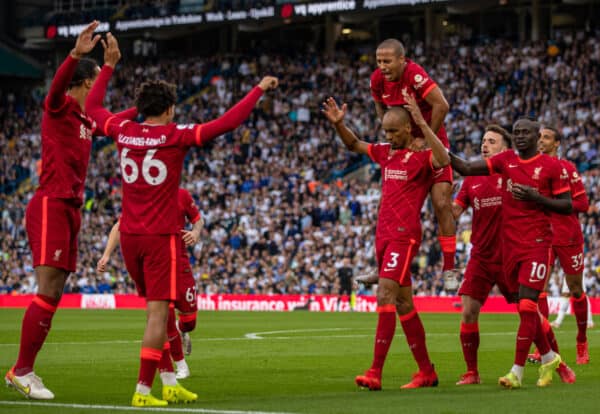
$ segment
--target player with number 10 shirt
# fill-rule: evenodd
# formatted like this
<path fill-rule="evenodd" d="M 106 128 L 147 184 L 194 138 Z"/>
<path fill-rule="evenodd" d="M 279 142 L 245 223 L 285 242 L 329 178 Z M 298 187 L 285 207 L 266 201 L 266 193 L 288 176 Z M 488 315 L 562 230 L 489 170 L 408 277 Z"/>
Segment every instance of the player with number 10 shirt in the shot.
<path fill-rule="evenodd" d="M 520 323 L 516 339 L 516 350 L 514 364 L 508 374 L 499 378 L 499 385 L 508 388 L 520 388 L 522 383 L 525 363 L 532 341 L 536 344 L 542 357 L 537 386 L 546 387 L 552 382 L 553 371 L 561 366 L 562 361 L 549 326 L 543 326 L 538 310 L 537 301 L 547 279 L 553 233 L 549 213 L 570 214 L 572 207 L 570 189 L 565 177 L 561 176 L 561 167 L 557 160 L 537 151 L 540 126 L 537 122 L 524 118 L 517 120 L 513 127 L 513 137 L 518 154 L 511 151 L 504 151 L 486 160 L 468 162 L 451 154 L 452 167 L 463 175 L 482 175 L 501 174 L 503 180 L 502 201 L 502 235 L 503 251 L 502 258 L 505 281 L 511 291 L 518 291 L 519 300 L 518 307 Z"/>

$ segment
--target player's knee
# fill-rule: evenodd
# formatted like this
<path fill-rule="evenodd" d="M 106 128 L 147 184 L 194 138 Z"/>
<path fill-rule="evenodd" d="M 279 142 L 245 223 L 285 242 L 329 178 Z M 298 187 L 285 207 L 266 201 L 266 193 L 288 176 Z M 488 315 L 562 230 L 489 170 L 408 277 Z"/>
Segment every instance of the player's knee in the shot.
<path fill-rule="evenodd" d="M 400 315 L 405 315 L 413 311 L 414 310 L 414 306 L 412 302 L 404 299 L 399 299 L 396 301 L 396 305 L 397 313 Z"/>
<path fill-rule="evenodd" d="M 572 278 L 568 278 L 567 281 L 567 285 L 568 285 L 571 296 L 575 297 L 576 298 L 580 298 L 583 293 L 583 288 L 581 278 L 574 277 Z"/>
<path fill-rule="evenodd" d="M 378 306 L 381 306 L 389 304 L 394 304 L 395 302 L 395 295 L 393 291 L 385 286 L 382 282 L 378 285 L 377 292 L 377 302 Z"/>
<path fill-rule="evenodd" d="M 582 286 L 578 286 L 571 289 L 571 296 L 575 298 L 575 299 L 579 299 L 583 295 L 583 291 L 581 287 Z"/>
<path fill-rule="evenodd" d="M 471 307 L 466 307 L 463 309 L 462 316 L 462 322 L 467 323 L 469 324 L 478 322 L 479 310 Z"/>

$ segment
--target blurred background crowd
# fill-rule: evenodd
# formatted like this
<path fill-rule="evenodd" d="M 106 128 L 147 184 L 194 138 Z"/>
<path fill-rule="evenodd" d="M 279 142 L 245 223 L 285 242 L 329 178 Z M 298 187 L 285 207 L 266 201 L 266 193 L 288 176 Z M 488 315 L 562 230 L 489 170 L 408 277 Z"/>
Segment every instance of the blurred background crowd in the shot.
<path fill-rule="evenodd" d="M 245 125 L 202 148 L 191 150 L 185 161 L 182 184 L 194 198 L 206 223 L 199 243 L 189 252 L 199 294 L 234 293 L 263 294 L 298 293 L 336 294 L 340 287 L 338 269 L 349 265 L 356 276 L 375 268 L 374 238 L 379 198 L 379 169 L 366 158 L 349 153 L 319 111 L 321 102 L 329 95 L 349 104 L 348 122 L 358 135 L 371 142 L 382 140 L 369 89 L 369 76 L 375 68 L 374 50 L 355 48 L 327 56 L 314 52 L 282 54 L 263 53 L 214 55 L 210 57 L 176 57 L 139 61 L 126 58 L 117 69 L 106 99 L 113 112 L 132 106 L 135 89 L 143 79 L 163 78 L 178 85 L 177 123 L 204 122 L 218 117 L 244 95 L 265 73 L 279 76 L 281 88 L 263 98 Z M 590 202 L 590 210 L 579 217 L 585 237 L 584 283 L 589 296 L 600 296 L 600 169 L 598 151 L 600 140 L 600 35 L 573 33 L 558 35 L 550 47 L 546 41 L 518 45 L 502 39 L 466 45 L 454 36 L 436 47 L 426 47 L 418 41 L 407 45 L 407 56 L 423 66 L 442 89 L 451 107 L 445 121 L 453 151 L 466 158 L 477 158 L 484 127 L 491 122 L 509 127 L 518 116 L 529 116 L 558 127 L 563 134 L 562 156 L 574 162 L 581 173 Z M 0 210 L 0 293 L 15 294 L 34 292 L 36 286 L 24 224 L 25 208 L 38 182 L 41 107 L 46 88 L 41 86 L 26 93 L 0 92 Z M 135 293 L 119 252 L 114 254 L 106 273 L 95 269 L 121 205 L 121 179 L 116 148 L 108 138 L 96 137 L 85 190 L 78 270 L 69 277 L 67 291 L 86 293 Z M 416 295 L 446 295 L 441 277 L 441 252 L 437 239 L 437 225 L 429 200 L 422 211 L 423 237 L 420 252 L 412 264 L 413 288 Z M 457 238 L 457 267 L 463 270 L 469 257 L 471 217 L 469 211 L 459 219 Z M 553 295 L 559 295 L 558 272 L 549 286 Z M 372 289 L 356 285 L 357 293 L 372 294 Z"/>

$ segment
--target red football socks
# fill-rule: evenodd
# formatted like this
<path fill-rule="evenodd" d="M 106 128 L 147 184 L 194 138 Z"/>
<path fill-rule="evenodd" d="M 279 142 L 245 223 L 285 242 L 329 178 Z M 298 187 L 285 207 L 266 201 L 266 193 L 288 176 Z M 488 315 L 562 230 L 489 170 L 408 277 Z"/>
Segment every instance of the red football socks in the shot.
<path fill-rule="evenodd" d="M 538 324 L 541 328 L 541 320 L 538 311 L 537 303 L 528 299 L 520 299 L 518 306 L 518 310 L 520 318 L 520 323 L 517 334 L 516 343 L 516 348 L 514 364 L 520 366 L 524 366 L 532 343 L 536 336 Z M 546 352 L 540 349 L 540 353 L 544 354 L 544 353 L 548 352 L 549 347 L 546 340 Z M 545 338 L 544 334 L 540 335 Z"/>
<path fill-rule="evenodd" d="M 372 364 L 371 369 L 381 372 L 388 352 L 394 336 L 396 327 L 396 306 L 392 304 L 377 306 L 378 318 L 378 324 L 375 338 L 373 363 Z"/>
<path fill-rule="evenodd" d="M 460 339 L 463 353 L 467 368 L 468 371 L 478 371 L 477 357 L 480 340 L 478 322 L 468 323 L 461 322 L 460 329 Z"/>
<path fill-rule="evenodd" d="M 167 331 L 168 339 L 170 346 L 170 354 L 175 362 L 184 359 L 181 337 L 176 327 L 175 316 L 175 312 L 173 307 L 170 307 L 169 312 L 167 324 Z"/>
<path fill-rule="evenodd" d="M 558 344 L 549 321 L 545 318 L 541 317 L 541 327 L 542 327 L 541 331 L 545 336 L 550 347 L 555 353 L 560 353 L 559 350 Z M 542 351 L 539 351 L 541 355 L 543 355 Z M 537 343 L 537 337 L 536 339 L 536 345 Z"/>
<path fill-rule="evenodd" d="M 142 348 L 140 356 L 141 361 L 138 379 L 138 384 L 142 384 L 151 388 L 159 362 L 162 358 L 163 350 L 159 349 L 149 348 Z"/>
<path fill-rule="evenodd" d="M 450 270 L 454 269 L 455 265 L 456 245 L 456 236 L 443 236 L 439 235 L 438 238 L 443 255 L 443 271 Z"/>
<path fill-rule="evenodd" d="M 172 365 L 171 359 L 170 344 L 169 342 L 165 342 L 162 353 L 161 358 L 159 362 L 158 367 L 160 373 L 169 372 L 174 372 L 173 363 Z"/>
<path fill-rule="evenodd" d="M 59 300 L 46 296 L 38 294 L 34 298 L 30 304 L 23 318 L 20 343 L 19 354 L 14 369 L 15 375 L 22 376 L 27 374 L 32 371 L 37 354 L 43 345 L 51 327 L 51 322 L 58 305 Z"/>
<path fill-rule="evenodd" d="M 539 294 L 538 301 L 538 307 L 539 311 L 542 315 L 544 318 L 548 319 L 549 315 L 549 309 L 547 297 L 547 292 L 542 292 Z"/>
<path fill-rule="evenodd" d="M 416 310 L 412 311 L 399 317 L 405 334 L 408 345 L 421 372 L 431 372 L 433 367 L 429 358 L 427 348 L 424 328 Z"/>
<path fill-rule="evenodd" d="M 587 332 L 588 302 L 585 293 L 578 298 L 572 297 L 571 300 L 571 305 L 576 319 L 578 331 L 577 338 L 577 343 L 582 343 L 587 342 Z"/>

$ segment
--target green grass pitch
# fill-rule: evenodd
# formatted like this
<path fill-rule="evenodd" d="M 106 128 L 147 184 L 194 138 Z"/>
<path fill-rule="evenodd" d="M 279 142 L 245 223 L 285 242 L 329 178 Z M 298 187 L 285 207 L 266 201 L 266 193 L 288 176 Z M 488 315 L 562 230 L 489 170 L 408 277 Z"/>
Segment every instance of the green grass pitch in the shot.
<path fill-rule="evenodd" d="M 197 403 L 188 405 L 169 405 L 169 412 L 239 413 L 243 412 L 328 413 L 539 413 L 597 412 L 600 401 L 600 339 L 597 328 L 589 331 L 591 363 L 585 366 L 575 365 L 575 324 L 572 316 L 556 331 L 563 356 L 577 373 L 576 385 L 562 384 L 557 376 L 550 388 L 536 388 L 537 366 L 527 365 L 523 388 L 519 390 L 503 390 L 497 384 L 498 377 L 506 373 L 512 365 L 518 315 L 481 315 L 480 371 L 483 385 L 460 387 L 453 385 L 465 370 L 458 337 L 459 314 L 422 314 L 430 353 L 440 379 L 438 388 L 399 390 L 417 368 L 408 349 L 399 323 L 384 371 L 382 392 L 371 392 L 357 389 L 353 377 L 370 367 L 377 314 L 296 312 L 281 313 L 200 312 L 196 330 L 192 333 L 193 351 L 187 360 L 193 376 L 181 382 L 189 389 L 201 395 Z M 36 372 L 56 395 L 55 406 L 30 404 L 14 391 L 0 387 L 0 413 L 90 413 L 127 412 L 137 377 L 140 344 L 145 318 L 144 311 L 89 311 L 60 309 L 54 320 L 52 330 L 37 360 Z M 0 314 L 0 368 L 5 372 L 16 359 L 22 310 L 1 309 Z M 157 376 L 153 393 L 160 396 L 160 380 Z"/>

